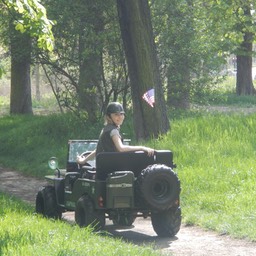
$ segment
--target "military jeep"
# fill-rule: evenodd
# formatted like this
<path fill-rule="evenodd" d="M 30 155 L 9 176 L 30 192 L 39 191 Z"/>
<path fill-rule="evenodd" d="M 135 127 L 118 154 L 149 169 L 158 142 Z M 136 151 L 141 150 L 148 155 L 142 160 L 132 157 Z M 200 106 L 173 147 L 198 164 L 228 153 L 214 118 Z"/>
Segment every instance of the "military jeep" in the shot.
<path fill-rule="evenodd" d="M 180 228 L 181 223 L 180 194 L 180 182 L 176 174 L 172 169 L 176 167 L 173 162 L 173 155 L 171 151 L 167 150 L 156 150 L 154 156 L 149 157 L 145 152 L 107 152 L 98 154 L 95 160 L 89 162 L 83 166 L 78 165 L 76 162 L 77 155 L 87 155 L 97 147 L 97 140 L 70 140 L 68 143 L 68 153 L 66 169 L 59 169 L 57 158 L 51 157 L 48 163 L 50 168 L 55 171 L 54 175 L 49 175 L 45 177 L 49 184 L 38 191 L 36 198 L 36 212 L 46 217 L 51 218 L 60 219 L 64 211 L 75 211 L 75 222 L 81 227 L 85 227 L 89 226 L 96 230 L 104 229 L 106 218 L 110 219 L 114 225 L 123 226 L 131 226 L 137 217 L 141 217 L 145 218 L 150 217 L 154 231 L 161 237 L 171 237 L 177 234 Z"/>

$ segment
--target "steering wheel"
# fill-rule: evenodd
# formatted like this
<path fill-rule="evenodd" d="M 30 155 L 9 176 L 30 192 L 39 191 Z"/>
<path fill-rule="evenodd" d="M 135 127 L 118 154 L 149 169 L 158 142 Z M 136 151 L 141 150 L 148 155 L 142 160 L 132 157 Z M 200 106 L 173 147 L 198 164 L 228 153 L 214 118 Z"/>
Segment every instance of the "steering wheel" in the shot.
<path fill-rule="evenodd" d="M 92 152 L 88 151 L 87 151 L 82 153 L 79 155 L 85 157 L 87 156 Z M 92 166 L 89 162 L 92 162 L 90 161 L 88 162 L 86 162 L 86 163 L 81 166 Z M 80 164 L 79 163 L 79 165 L 80 165 Z"/>
<path fill-rule="evenodd" d="M 78 168 L 81 169 L 83 165 L 84 166 L 94 167 L 96 166 L 95 159 L 93 159 L 86 162 L 86 163 L 81 165 L 79 164 L 78 163 Z M 89 155 L 92 151 L 87 151 L 82 153 L 81 152 L 80 156 L 84 156 L 85 157 Z"/>
<path fill-rule="evenodd" d="M 95 176 L 95 172 L 96 174 L 95 167 L 95 160 L 89 160 L 89 161 L 81 165 L 82 164 L 78 164 L 78 168 L 81 170 L 85 171 L 83 177 L 91 179 L 93 178 L 94 180 Z M 84 156 L 84 157 L 88 156 L 91 152 L 92 151 L 88 151 L 81 153 L 80 156 Z M 88 168 L 85 167 L 88 166 Z"/>

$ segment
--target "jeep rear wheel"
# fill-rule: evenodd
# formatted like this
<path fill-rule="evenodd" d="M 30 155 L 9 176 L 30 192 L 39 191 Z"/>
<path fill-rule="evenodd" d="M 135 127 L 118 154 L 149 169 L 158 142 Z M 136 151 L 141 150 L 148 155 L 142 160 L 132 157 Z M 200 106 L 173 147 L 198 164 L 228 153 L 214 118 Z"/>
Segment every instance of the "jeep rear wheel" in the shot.
<path fill-rule="evenodd" d="M 49 218 L 60 219 L 62 214 L 62 212 L 60 208 L 57 204 L 55 190 L 53 186 L 45 186 L 47 187 L 43 187 L 37 194 L 36 199 L 36 213 L 41 214 L 46 217 Z"/>
<path fill-rule="evenodd" d="M 177 176 L 169 166 L 156 164 L 155 165 L 149 166 L 143 170 L 139 179 L 139 188 L 141 192 L 143 198 L 149 206 L 154 209 L 161 210 L 166 210 L 172 207 L 175 202 L 179 197 L 180 189 L 180 184 L 179 180 Z"/>
<path fill-rule="evenodd" d="M 89 196 L 85 195 L 84 194 L 77 202 L 77 203 L 75 211 L 75 220 L 77 224 L 81 227 L 86 227 L 90 225 L 93 229 L 95 231 L 97 231 L 105 227 L 105 215 L 104 211 L 94 209 L 93 201 L 91 200 Z"/>
<path fill-rule="evenodd" d="M 172 208 L 164 211 L 158 212 L 152 212 L 151 217 L 152 225 L 154 230 L 157 234 L 158 236 L 163 237 L 172 237 L 176 235 L 180 229 L 181 223 L 181 211 L 180 207 L 175 209 Z"/>

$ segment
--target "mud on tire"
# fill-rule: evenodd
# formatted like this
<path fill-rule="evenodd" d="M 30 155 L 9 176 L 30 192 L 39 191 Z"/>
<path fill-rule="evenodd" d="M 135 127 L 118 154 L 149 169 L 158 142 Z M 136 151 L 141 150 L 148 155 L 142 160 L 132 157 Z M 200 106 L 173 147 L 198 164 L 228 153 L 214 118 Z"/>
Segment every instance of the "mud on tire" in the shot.
<path fill-rule="evenodd" d="M 53 186 L 48 186 L 41 188 L 41 190 L 37 193 L 36 200 L 36 213 L 43 215 L 44 217 L 56 219 L 60 219 L 62 214 L 62 212 L 58 205 L 57 204 L 55 190 Z"/>
<path fill-rule="evenodd" d="M 166 210 L 172 207 L 177 199 L 179 201 L 180 186 L 180 182 L 177 176 L 169 166 L 156 164 L 147 167 L 142 171 L 140 176 L 138 177 L 137 190 L 139 194 L 137 193 L 138 197 L 140 197 L 140 201 L 144 202 L 143 201 L 153 209 L 162 210 Z"/>

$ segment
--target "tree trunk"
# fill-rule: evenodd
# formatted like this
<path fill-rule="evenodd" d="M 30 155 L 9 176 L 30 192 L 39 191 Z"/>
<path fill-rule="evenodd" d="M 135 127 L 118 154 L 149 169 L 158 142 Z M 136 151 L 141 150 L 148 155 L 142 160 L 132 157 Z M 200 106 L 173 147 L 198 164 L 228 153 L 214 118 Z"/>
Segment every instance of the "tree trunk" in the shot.
<path fill-rule="evenodd" d="M 255 94 L 255 89 L 253 85 L 252 76 L 252 58 L 253 50 L 252 52 L 253 40 L 253 34 L 250 32 L 244 32 L 244 39 L 240 46 L 238 50 L 237 57 L 237 74 L 236 91 L 237 95 L 250 95 Z M 244 7 L 244 11 L 245 17 L 247 17 L 251 22 L 252 18 L 251 13 L 250 6 L 246 6 L 248 7 Z"/>
<path fill-rule="evenodd" d="M 101 72 L 99 72 L 99 67 L 100 69 L 98 58 L 98 56 L 91 56 L 90 58 L 84 61 L 80 67 L 80 70 L 78 84 L 79 90 L 78 95 L 79 93 L 79 108 L 80 110 L 84 110 L 88 113 L 88 118 L 91 122 L 95 122 L 97 119 L 99 109 L 98 108 L 98 102 L 97 89 L 100 85 L 100 76 Z"/>
<path fill-rule="evenodd" d="M 81 19 L 79 41 L 79 61 L 80 63 L 79 68 L 78 91 L 79 105 L 79 109 L 86 111 L 88 115 L 88 119 L 92 122 L 96 122 L 99 112 L 97 92 L 101 86 L 102 76 L 102 49 L 101 34 L 104 29 L 104 24 L 102 18 L 102 13 L 101 6 L 96 5 L 91 5 L 85 2 L 87 10 L 89 14 L 82 18 Z M 95 20 L 95 13 L 97 13 L 97 17 Z M 90 36 L 88 38 L 88 32 Z"/>
<path fill-rule="evenodd" d="M 150 138 L 151 137 L 156 137 L 167 132 L 170 127 L 169 121 L 167 115 L 159 69 L 157 60 L 152 27 L 150 13 L 150 11 L 147 0 L 117 0 L 117 4 L 121 31 L 128 67 L 131 87 L 134 115 L 134 119 L 135 131 L 137 140 Z M 151 88 L 155 88 L 155 104 L 154 108 L 150 107 L 147 103 L 142 100 L 142 97 L 145 92 Z"/>
<path fill-rule="evenodd" d="M 33 114 L 32 108 L 31 89 L 30 71 L 31 49 L 31 41 L 30 36 L 26 34 L 22 34 L 14 29 L 15 28 L 11 25 L 10 33 L 11 49 L 11 84 L 10 107 L 10 114 Z"/>
<path fill-rule="evenodd" d="M 244 37 L 244 41 L 241 45 L 240 50 L 241 50 L 241 54 L 237 55 L 237 72 L 236 91 L 237 95 L 251 95 L 255 94 L 255 89 L 253 85 L 252 76 L 252 54 L 251 56 L 252 50 L 252 44 L 251 39 L 250 41 L 251 35 L 247 32 Z"/>

